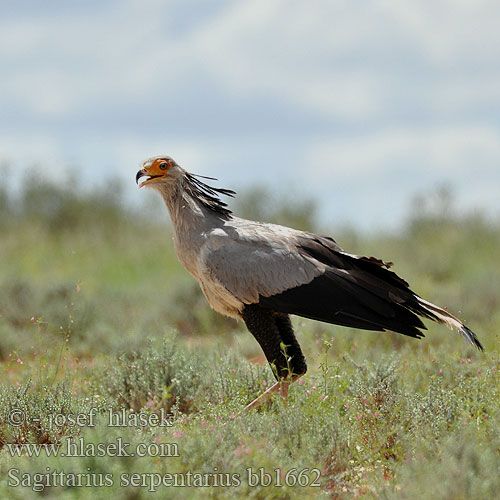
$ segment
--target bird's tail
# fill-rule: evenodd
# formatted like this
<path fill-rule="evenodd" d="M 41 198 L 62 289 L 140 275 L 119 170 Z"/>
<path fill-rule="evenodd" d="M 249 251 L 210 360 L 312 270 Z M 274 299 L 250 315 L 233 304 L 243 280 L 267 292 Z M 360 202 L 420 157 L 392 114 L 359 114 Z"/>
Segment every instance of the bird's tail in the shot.
<path fill-rule="evenodd" d="M 417 301 L 420 307 L 418 312 L 439 323 L 447 325 L 450 329 L 455 329 L 470 343 L 483 352 L 484 349 L 475 333 L 466 326 L 459 320 L 445 310 L 417 296 Z"/>

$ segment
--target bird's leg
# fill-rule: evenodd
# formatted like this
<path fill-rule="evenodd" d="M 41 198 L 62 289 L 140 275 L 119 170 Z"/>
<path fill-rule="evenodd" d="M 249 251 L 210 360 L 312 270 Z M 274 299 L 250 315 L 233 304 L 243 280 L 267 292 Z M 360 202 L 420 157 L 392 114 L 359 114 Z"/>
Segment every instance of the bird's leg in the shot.
<path fill-rule="evenodd" d="M 295 381 L 307 372 L 307 366 L 306 361 L 296 338 L 290 318 L 288 314 L 275 314 L 275 323 L 278 329 L 282 343 L 286 346 L 286 351 L 289 361 L 289 372 L 292 377 L 292 381 Z"/>
<path fill-rule="evenodd" d="M 245 306 L 242 312 L 242 317 L 248 329 L 256 339 L 260 345 L 268 361 L 273 367 L 273 372 L 277 380 L 286 377 L 289 371 L 286 355 L 282 348 L 281 343 L 282 342 L 279 330 L 275 320 L 275 315 L 272 311 L 264 309 L 256 304 L 251 304 Z"/>
<path fill-rule="evenodd" d="M 249 410 L 260 406 L 271 398 L 275 393 L 279 392 L 284 400 L 286 400 L 288 396 L 288 390 L 291 380 L 287 379 L 281 379 L 268 389 L 262 394 L 245 407 L 245 410 Z"/>
<path fill-rule="evenodd" d="M 279 392 L 285 400 L 288 394 L 289 385 L 306 372 L 307 367 L 304 358 L 294 334 L 292 326 L 288 315 L 274 313 L 255 305 L 249 305 L 244 308 L 242 316 L 249 330 L 260 344 L 268 361 L 274 368 L 273 372 L 278 381 L 252 402 L 245 408 L 248 410 L 259 406 L 271 398 L 274 393 Z"/>

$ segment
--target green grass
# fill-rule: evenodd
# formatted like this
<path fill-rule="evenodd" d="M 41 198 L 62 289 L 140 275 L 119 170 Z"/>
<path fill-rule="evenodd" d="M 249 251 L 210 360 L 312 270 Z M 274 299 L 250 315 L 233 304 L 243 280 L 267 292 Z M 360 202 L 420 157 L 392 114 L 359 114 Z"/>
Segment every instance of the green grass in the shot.
<path fill-rule="evenodd" d="M 334 236 L 347 250 L 396 262 L 394 270 L 410 281 L 415 292 L 453 311 L 477 332 L 487 351 L 482 356 L 452 331 L 431 323 L 426 338 L 420 341 L 389 333 L 363 332 L 294 318 L 298 336 L 308 359 L 309 373 L 291 388 L 287 404 L 277 398 L 257 411 L 241 414 L 241 409 L 274 381 L 255 340 L 240 324 L 212 312 L 190 276 L 179 266 L 173 253 L 168 223 L 150 222 L 144 209 L 141 216 L 124 210 L 118 198 L 43 184 L 23 191 L 19 199 L 8 199 L 0 185 L 0 498 L 38 498 L 41 488 L 51 498 L 149 498 L 155 489 L 158 498 L 415 498 L 476 499 L 495 498 L 500 488 L 499 332 L 500 224 L 477 214 L 457 215 L 447 199 L 411 216 L 404 230 L 397 234 L 367 235 L 343 232 Z M 267 195 L 255 190 L 240 202 L 244 214 L 313 229 L 314 205 L 307 202 L 292 211 L 281 208 L 292 203 L 284 199 L 275 207 L 258 202 Z M 30 443 L 67 446 L 68 438 L 89 448 L 86 457 L 28 456 L 26 449 L 8 447 Z M 98 487 L 43 486 L 52 472 L 71 474 L 86 474 L 114 485 Z M 168 425 L 109 427 L 109 408 L 130 418 L 169 414 Z M 233 485 L 224 487 L 167 487 L 156 483 L 169 475 L 185 482 L 190 474 L 207 474 L 205 481 Z M 112 457 L 115 444 L 121 439 L 129 451 L 148 447 L 148 456 Z M 100 456 L 92 446 L 108 444 L 107 456 Z M 154 454 L 161 447 L 179 452 L 162 457 Z M 256 479 L 261 472 L 272 475 L 272 486 L 264 486 L 268 477 Z M 135 478 L 144 482 L 141 486 L 121 486 Z M 75 415 L 82 415 L 81 426 L 71 422 Z M 248 485 L 249 471 L 258 484 Z M 23 414 L 22 423 L 11 419 Z"/>

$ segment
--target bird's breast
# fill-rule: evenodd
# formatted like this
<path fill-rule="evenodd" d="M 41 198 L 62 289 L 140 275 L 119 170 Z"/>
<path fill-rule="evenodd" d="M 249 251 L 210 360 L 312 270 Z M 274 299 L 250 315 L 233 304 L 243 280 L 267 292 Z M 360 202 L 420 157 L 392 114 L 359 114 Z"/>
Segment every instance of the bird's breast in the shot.
<path fill-rule="evenodd" d="M 178 259 L 188 272 L 199 281 L 198 264 L 199 259 L 203 242 L 198 238 L 192 237 L 188 237 L 174 233 L 174 249 L 178 258 Z"/>

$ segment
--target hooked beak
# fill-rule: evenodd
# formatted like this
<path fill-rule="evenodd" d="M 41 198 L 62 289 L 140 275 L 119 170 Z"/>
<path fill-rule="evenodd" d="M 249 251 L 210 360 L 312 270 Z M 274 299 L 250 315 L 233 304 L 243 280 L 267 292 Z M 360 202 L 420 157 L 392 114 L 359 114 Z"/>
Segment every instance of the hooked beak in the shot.
<path fill-rule="evenodd" d="M 147 175 L 143 170 L 139 170 L 136 175 L 136 184 L 138 184 L 140 178 Z"/>
<path fill-rule="evenodd" d="M 139 184 L 139 188 L 140 188 L 144 187 L 147 183 L 154 179 L 159 178 L 164 176 L 162 175 L 151 175 L 144 169 L 142 169 L 137 172 L 136 177 L 136 182 L 138 185 L 140 177 L 148 177 L 144 181 Z"/>

